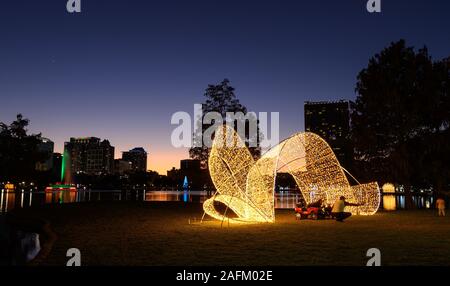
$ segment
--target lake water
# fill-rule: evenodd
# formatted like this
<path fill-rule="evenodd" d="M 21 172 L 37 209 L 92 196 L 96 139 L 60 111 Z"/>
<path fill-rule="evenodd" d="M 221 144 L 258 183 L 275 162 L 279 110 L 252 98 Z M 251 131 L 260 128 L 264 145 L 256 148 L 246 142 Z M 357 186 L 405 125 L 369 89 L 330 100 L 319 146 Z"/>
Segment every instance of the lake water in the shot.
<path fill-rule="evenodd" d="M 5 213 L 15 208 L 24 208 L 32 206 L 41 206 L 47 204 L 52 204 L 73 203 L 95 201 L 177 201 L 189 203 L 202 203 L 208 198 L 212 196 L 214 192 L 200 191 L 147 191 L 99 190 L 80 190 L 75 192 L 65 191 L 58 191 L 48 192 L 32 190 L 24 190 L 12 192 L 11 191 L 1 190 L 0 197 L 0 209 L 1 213 Z M 301 196 L 299 193 L 285 192 L 276 193 L 275 202 L 275 208 L 280 209 L 291 209 L 295 207 L 295 204 L 301 200 Z M 434 205 L 433 197 L 428 195 L 422 195 L 418 196 L 413 196 L 414 205 L 418 208 L 430 208 Z M 396 195 L 396 201 L 397 209 L 405 209 L 405 197 L 402 195 Z"/>

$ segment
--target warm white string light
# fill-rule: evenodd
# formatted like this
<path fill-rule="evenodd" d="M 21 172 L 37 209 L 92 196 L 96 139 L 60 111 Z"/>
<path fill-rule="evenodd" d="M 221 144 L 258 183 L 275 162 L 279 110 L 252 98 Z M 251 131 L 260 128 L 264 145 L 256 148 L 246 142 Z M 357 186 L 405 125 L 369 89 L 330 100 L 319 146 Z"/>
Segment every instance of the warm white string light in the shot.
<path fill-rule="evenodd" d="M 380 203 L 380 193 L 377 183 L 361 184 L 350 186 L 344 172 L 330 146 L 320 137 L 313 133 L 297 133 L 270 150 L 255 162 L 239 136 L 231 127 L 225 125 L 216 130 L 215 137 L 208 161 L 210 174 L 217 191 L 216 195 L 204 202 L 204 210 L 208 215 L 220 220 L 227 219 L 233 222 L 275 222 L 274 199 L 275 181 L 277 173 L 282 172 L 289 173 L 293 176 L 307 204 L 322 198 L 325 204 L 332 204 L 341 196 L 345 196 L 348 201 L 360 204 L 360 207 L 348 207 L 348 210 L 354 214 L 369 215 L 376 213 Z M 236 214 L 237 218 L 227 217 L 216 210 L 213 202 L 220 202 L 224 204 Z"/>

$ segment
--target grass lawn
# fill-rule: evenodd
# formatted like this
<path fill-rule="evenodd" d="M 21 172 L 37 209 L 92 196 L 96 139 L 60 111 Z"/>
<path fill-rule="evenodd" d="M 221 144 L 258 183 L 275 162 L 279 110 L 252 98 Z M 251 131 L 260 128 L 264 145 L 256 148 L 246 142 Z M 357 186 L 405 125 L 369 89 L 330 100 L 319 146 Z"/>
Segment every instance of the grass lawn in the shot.
<path fill-rule="evenodd" d="M 401 211 L 390 213 L 381 212 L 371 217 L 352 217 L 343 223 L 336 222 L 332 220 L 312 221 L 296 221 L 292 211 L 284 210 L 277 211 L 275 224 L 231 225 L 224 224 L 223 228 L 218 221 L 189 224 L 187 220 L 195 218 L 199 219 L 203 213 L 200 204 L 140 202 L 96 202 L 61 205 L 48 205 L 44 207 L 19 210 L 20 214 L 44 218 L 51 222 L 51 227 L 58 237 L 49 255 L 42 264 L 47 265 L 65 265 L 67 248 L 80 248 L 82 265 L 177 265 L 181 266 L 232 265 L 269 266 L 346 265 L 364 266 L 367 260 L 366 251 L 370 248 L 380 248 L 382 255 L 382 265 L 450 265 L 450 217 L 439 218 L 434 211 Z"/>

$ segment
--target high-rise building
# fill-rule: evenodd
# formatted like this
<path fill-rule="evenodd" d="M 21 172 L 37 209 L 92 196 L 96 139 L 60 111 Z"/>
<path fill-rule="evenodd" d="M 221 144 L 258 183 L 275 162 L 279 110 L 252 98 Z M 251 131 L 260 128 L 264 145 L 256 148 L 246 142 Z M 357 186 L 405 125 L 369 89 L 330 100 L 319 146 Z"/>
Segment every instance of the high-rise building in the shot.
<path fill-rule="evenodd" d="M 63 160 L 62 155 L 61 153 L 53 153 L 52 156 L 53 165 L 52 172 L 52 178 L 54 182 L 60 182 L 63 180 L 63 176 L 62 171 L 63 173 L 62 164 Z"/>
<path fill-rule="evenodd" d="M 46 161 L 36 163 L 36 170 L 41 171 L 50 171 L 53 167 L 53 160 L 54 142 L 46 138 L 42 138 L 38 145 L 38 151 L 41 153 L 45 154 Z"/>
<path fill-rule="evenodd" d="M 147 152 L 141 147 L 137 147 L 133 149 L 122 153 L 122 160 L 126 161 L 131 162 L 132 166 L 131 166 L 133 171 L 146 172 L 147 170 Z"/>
<path fill-rule="evenodd" d="M 315 133 L 322 137 L 332 148 L 339 161 L 344 168 L 350 168 L 353 158 L 353 150 L 350 138 L 350 113 L 349 102 L 344 100 L 333 102 L 305 102 L 304 106 L 305 126 L 305 131 Z"/>
<path fill-rule="evenodd" d="M 86 138 L 70 138 L 70 142 L 65 142 L 65 149 L 64 156 L 68 156 L 68 163 L 66 160 L 66 164 L 69 163 L 72 174 L 83 173 L 94 175 L 103 174 L 111 174 L 114 169 L 114 147 L 110 145 L 108 140 L 101 141 L 99 138 L 93 137 L 88 137 Z"/>
<path fill-rule="evenodd" d="M 132 163 L 128 161 L 121 159 L 115 159 L 114 162 L 115 164 L 114 169 L 114 173 L 119 175 L 123 175 L 131 171 L 132 169 Z"/>
<path fill-rule="evenodd" d="M 200 166 L 201 166 L 200 160 L 190 159 L 183 159 L 185 160 L 180 160 L 180 169 L 183 171 L 188 171 L 197 172 L 200 170 Z"/>

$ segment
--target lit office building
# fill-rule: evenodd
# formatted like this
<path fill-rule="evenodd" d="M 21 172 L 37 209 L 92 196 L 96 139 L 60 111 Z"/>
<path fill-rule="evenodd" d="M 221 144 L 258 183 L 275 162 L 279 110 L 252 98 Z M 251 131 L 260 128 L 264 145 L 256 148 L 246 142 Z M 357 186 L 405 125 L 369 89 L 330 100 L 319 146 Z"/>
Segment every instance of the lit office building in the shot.
<path fill-rule="evenodd" d="M 92 175 L 107 174 L 113 173 L 114 169 L 114 147 L 112 147 L 107 139 L 102 141 L 98 138 L 94 137 L 88 137 L 86 138 L 70 138 L 70 142 L 66 142 L 64 156 L 68 156 L 66 163 L 69 163 L 72 174 L 77 174 L 84 173 Z"/>
<path fill-rule="evenodd" d="M 353 155 L 353 150 L 350 139 L 350 110 L 348 101 L 340 100 L 342 101 L 330 102 L 305 102 L 304 108 L 305 120 L 305 131 L 314 133 L 320 136 L 329 144 L 336 155 L 339 161 L 345 168 L 349 168 L 352 163 Z"/>

